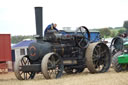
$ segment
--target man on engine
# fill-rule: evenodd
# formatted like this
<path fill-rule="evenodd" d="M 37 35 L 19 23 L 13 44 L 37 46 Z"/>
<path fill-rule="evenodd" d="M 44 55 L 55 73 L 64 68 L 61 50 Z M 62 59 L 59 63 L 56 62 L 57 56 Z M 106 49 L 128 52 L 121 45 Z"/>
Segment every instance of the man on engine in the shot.
<path fill-rule="evenodd" d="M 44 32 L 45 35 L 47 35 L 45 34 L 51 30 L 56 30 L 54 31 L 59 32 L 57 28 L 56 29 L 57 25 L 58 24 L 53 23 L 51 24 L 49 24 L 46 28 Z"/>

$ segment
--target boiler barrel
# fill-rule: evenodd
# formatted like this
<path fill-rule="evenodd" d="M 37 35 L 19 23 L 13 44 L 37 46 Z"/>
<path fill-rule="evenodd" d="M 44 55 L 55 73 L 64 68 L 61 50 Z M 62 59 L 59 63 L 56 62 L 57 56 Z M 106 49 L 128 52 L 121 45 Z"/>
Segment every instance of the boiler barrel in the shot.
<path fill-rule="evenodd" d="M 44 55 L 50 52 L 51 52 L 51 44 L 47 42 L 42 42 L 44 43 L 32 43 L 30 44 L 28 50 L 29 48 L 29 58 L 32 60 L 37 60 L 41 58 L 42 59 Z"/>

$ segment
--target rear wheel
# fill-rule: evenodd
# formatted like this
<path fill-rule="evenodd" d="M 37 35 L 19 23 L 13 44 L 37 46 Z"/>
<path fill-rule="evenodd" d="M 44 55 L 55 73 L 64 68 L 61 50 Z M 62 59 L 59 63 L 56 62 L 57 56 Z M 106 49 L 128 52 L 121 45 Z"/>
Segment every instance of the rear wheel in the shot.
<path fill-rule="evenodd" d="M 91 73 L 100 73 L 108 71 L 109 68 L 111 63 L 111 57 L 109 49 L 106 44 L 102 43 L 93 43 L 89 45 L 86 51 L 86 61 L 87 67 Z"/>
<path fill-rule="evenodd" d="M 23 57 L 16 61 L 14 67 L 15 77 L 16 75 L 17 79 L 21 80 L 25 80 L 32 79 L 35 77 L 35 72 L 25 72 L 20 69 L 22 69 L 22 65 L 23 66 L 31 65 L 30 60 L 29 61 L 28 56 L 23 56 Z"/>
<path fill-rule="evenodd" d="M 61 77 L 63 72 L 64 67 L 63 64 L 61 57 L 55 53 L 50 53 L 46 54 L 42 60 L 41 66 L 42 72 L 45 78 L 48 79 L 52 79 Z"/>

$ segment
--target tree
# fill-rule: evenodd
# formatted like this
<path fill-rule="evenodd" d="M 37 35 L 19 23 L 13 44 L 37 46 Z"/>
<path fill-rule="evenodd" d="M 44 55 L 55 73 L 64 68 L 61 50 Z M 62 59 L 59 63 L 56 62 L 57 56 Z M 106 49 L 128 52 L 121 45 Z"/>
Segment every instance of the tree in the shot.
<path fill-rule="evenodd" d="M 118 34 L 121 34 L 127 31 L 124 29 L 120 29 L 119 31 L 118 29 Z"/>
<path fill-rule="evenodd" d="M 116 37 L 117 36 L 117 32 L 113 30 L 112 32 L 111 30 L 111 37 Z"/>
<path fill-rule="evenodd" d="M 101 36 L 106 37 L 110 37 L 111 33 L 111 32 L 109 28 L 103 28 L 99 30 L 101 35 Z"/>

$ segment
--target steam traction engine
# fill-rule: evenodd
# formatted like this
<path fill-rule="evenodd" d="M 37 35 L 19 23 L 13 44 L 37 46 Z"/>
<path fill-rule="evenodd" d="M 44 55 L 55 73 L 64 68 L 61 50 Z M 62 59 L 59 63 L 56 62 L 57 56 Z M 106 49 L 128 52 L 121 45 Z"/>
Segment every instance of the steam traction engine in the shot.
<path fill-rule="evenodd" d="M 102 43 L 103 42 L 90 43 L 90 33 L 86 27 L 84 26 L 79 27 L 73 34 L 66 33 L 64 34 L 56 32 L 53 30 L 51 30 L 47 33 L 46 33 L 45 37 L 42 37 L 42 9 L 41 7 L 37 7 L 35 8 L 36 18 L 36 23 L 37 33 L 36 42 L 30 44 L 28 50 L 28 55 L 22 57 L 22 58 L 15 62 L 15 67 L 14 69 L 17 79 L 22 80 L 33 79 L 35 75 L 35 74 L 40 72 L 43 73 L 44 77 L 47 79 L 58 78 L 62 76 L 63 71 L 64 71 L 69 74 L 74 73 L 79 73 L 83 71 L 85 69 L 83 68 L 88 68 L 91 73 L 99 73 L 106 72 L 109 68 L 111 62 L 110 61 L 111 59 L 109 49 L 106 44 Z"/>

